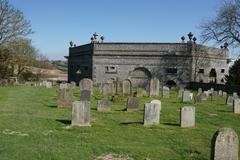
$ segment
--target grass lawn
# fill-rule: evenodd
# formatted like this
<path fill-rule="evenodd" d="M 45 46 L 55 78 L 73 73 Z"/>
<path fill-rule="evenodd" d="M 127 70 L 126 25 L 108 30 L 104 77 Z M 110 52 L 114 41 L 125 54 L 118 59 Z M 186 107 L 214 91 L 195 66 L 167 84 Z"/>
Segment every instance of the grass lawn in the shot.
<path fill-rule="evenodd" d="M 211 138 L 218 128 L 227 127 L 233 128 L 240 138 L 240 115 L 232 113 L 232 107 L 225 105 L 225 98 L 220 97 L 216 101 L 212 102 L 210 100 L 197 104 L 182 104 L 175 94 L 172 90 L 170 98 L 166 98 L 156 97 L 162 101 L 162 105 L 160 125 L 149 127 L 143 127 L 143 109 L 144 103 L 150 102 L 153 98 L 146 97 L 141 98 L 140 109 L 138 112 L 133 112 L 127 113 L 124 109 L 126 105 L 127 98 L 119 98 L 119 101 L 111 102 L 112 112 L 101 113 L 96 111 L 97 99 L 101 98 L 100 94 L 95 93 L 91 100 L 91 127 L 74 127 L 70 129 L 66 128 L 71 122 L 71 109 L 58 109 L 56 104 L 57 100 L 56 93 L 58 89 L 55 87 L 48 89 L 41 87 L 13 86 L 11 87 L 0 87 L 0 160 L 7 160 L 91 160 L 102 155 L 114 154 L 127 155 L 136 160 L 203 160 L 210 159 L 210 154 Z M 196 128 L 184 129 L 179 127 L 180 107 L 185 106 L 192 105 L 196 107 Z M 74 94 L 77 101 L 80 94 L 77 87 Z"/>

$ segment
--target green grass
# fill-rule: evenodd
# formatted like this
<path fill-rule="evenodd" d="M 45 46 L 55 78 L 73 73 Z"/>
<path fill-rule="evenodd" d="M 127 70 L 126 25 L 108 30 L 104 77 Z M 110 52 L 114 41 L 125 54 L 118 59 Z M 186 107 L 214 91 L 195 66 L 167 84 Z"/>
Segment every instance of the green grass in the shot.
<path fill-rule="evenodd" d="M 166 98 L 156 97 L 162 101 L 162 107 L 160 125 L 149 127 L 142 126 L 143 118 L 143 107 L 144 103 L 150 102 L 153 98 L 146 97 L 142 98 L 139 112 L 134 112 L 128 113 L 124 111 L 127 98 L 118 98 L 119 100 L 112 103 L 112 111 L 104 113 L 96 112 L 97 99 L 104 98 L 95 90 L 94 95 L 91 100 L 91 121 L 92 127 L 74 127 L 66 130 L 66 126 L 70 124 L 71 120 L 71 109 L 58 109 L 56 106 L 57 98 L 56 96 L 57 88 L 48 89 L 41 87 L 33 87 L 16 86 L 12 87 L 0 87 L 0 160 L 37 160 L 91 160 L 103 154 L 108 154 L 112 153 L 116 154 L 127 155 L 137 160 L 149 159 L 154 160 L 209 160 L 210 154 L 211 138 L 217 129 L 223 127 L 232 127 L 240 136 L 240 115 L 232 113 L 232 108 L 224 104 L 226 98 L 219 98 L 216 102 L 206 101 L 199 104 L 189 103 L 183 105 L 172 90 L 170 98 Z M 196 107 L 196 128 L 184 129 L 179 127 L 180 106 L 191 105 Z M 77 87 L 74 94 L 76 101 L 80 95 Z"/>

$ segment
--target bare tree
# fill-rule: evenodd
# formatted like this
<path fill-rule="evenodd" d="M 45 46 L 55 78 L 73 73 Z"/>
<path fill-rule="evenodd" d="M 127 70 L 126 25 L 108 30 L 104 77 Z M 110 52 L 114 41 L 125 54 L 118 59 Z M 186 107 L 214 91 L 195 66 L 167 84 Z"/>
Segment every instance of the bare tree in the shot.
<path fill-rule="evenodd" d="M 30 22 L 25 19 L 22 12 L 11 5 L 8 0 L 0 0 L 0 46 L 5 44 L 17 38 L 23 38 L 23 37 L 33 33 L 31 29 L 31 27 Z"/>
<path fill-rule="evenodd" d="M 233 45 L 234 47 L 239 46 L 240 42 L 240 0 L 232 0 L 234 1 L 229 1 L 224 3 L 219 9 L 215 18 L 212 19 L 204 22 L 199 26 L 202 30 L 201 37 L 203 42 L 213 40 L 220 44 L 226 43 L 230 45 Z"/>

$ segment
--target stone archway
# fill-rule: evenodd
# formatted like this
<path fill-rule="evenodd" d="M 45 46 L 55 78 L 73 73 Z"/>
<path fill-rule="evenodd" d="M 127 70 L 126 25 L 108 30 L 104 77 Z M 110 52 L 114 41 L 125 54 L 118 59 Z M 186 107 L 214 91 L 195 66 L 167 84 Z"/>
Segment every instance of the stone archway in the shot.
<path fill-rule="evenodd" d="M 143 87 L 147 87 L 149 84 L 150 78 L 151 80 L 151 74 L 149 70 L 143 67 L 138 67 L 140 68 L 135 68 L 133 71 L 129 72 L 129 78 L 131 81 L 133 85 L 135 85 Z"/>
<path fill-rule="evenodd" d="M 209 75 L 210 81 L 210 83 L 217 83 L 217 73 L 215 69 L 213 67 L 210 71 Z"/>

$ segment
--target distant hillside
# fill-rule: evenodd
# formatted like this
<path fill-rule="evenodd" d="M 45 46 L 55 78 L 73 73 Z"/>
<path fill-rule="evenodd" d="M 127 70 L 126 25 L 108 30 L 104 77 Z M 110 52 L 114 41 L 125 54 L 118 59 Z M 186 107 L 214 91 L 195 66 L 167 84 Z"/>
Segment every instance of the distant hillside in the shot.
<path fill-rule="evenodd" d="M 67 73 L 68 66 L 67 68 L 68 62 L 66 61 L 56 60 L 52 60 L 54 61 L 51 61 L 51 63 L 53 67 L 53 68 L 63 71 L 65 73 Z"/>

